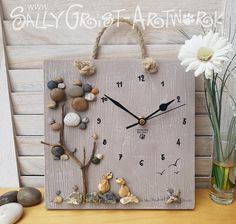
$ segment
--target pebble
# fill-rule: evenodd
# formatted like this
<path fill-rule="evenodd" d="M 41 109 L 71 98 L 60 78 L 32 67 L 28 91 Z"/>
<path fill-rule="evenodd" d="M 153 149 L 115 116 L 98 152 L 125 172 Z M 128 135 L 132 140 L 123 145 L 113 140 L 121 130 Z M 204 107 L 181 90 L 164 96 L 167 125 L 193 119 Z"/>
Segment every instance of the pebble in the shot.
<path fill-rule="evenodd" d="M 82 86 L 82 84 L 81 80 L 74 80 L 73 83 L 73 85 L 80 86 Z"/>
<path fill-rule="evenodd" d="M 17 199 L 18 203 L 19 203 L 24 207 L 30 207 L 39 204 L 41 202 L 42 198 L 41 192 L 37 189 L 32 187 L 25 187 L 20 189 L 17 195 Z"/>
<path fill-rule="evenodd" d="M 93 101 L 97 98 L 96 97 L 93 93 L 86 93 L 85 95 L 85 99 L 88 101 Z"/>
<path fill-rule="evenodd" d="M 65 89 L 66 86 L 65 83 L 59 83 L 58 86 L 58 88 L 63 89 Z"/>
<path fill-rule="evenodd" d="M 61 204 L 63 201 L 64 200 L 62 196 L 61 195 L 61 191 L 60 190 L 56 192 L 56 196 L 53 201 L 53 202 L 57 204 Z"/>
<path fill-rule="evenodd" d="M 96 157 L 93 157 L 91 161 L 94 165 L 98 165 L 99 164 L 101 160 Z"/>
<path fill-rule="evenodd" d="M 74 98 L 76 97 L 80 97 L 84 95 L 84 92 L 82 87 L 80 86 L 72 86 L 74 87 L 70 87 L 67 91 L 67 93 L 70 97 Z"/>
<path fill-rule="evenodd" d="M 93 87 L 89 84 L 85 84 L 81 87 L 83 87 L 84 92 L 91 92 L 92 88 Z"/>
<path fill-rule="evenodd" d="M 91 93 L 92 93 L 96 95 L 99 93 L 99 89 L 97 88 L 92 88 Z"/>
<path fill-rule="evenodd" d="M 60 160 L 61 160 L 65 161 L 69 159 L 69 156 L 66 154 L 64 154 L 60 156 Z"/>
<path fill-rule="evenodd" d="M 53 89 L 50 93 L 50 95 L 51 99 L 57 102 L 61 101 L 63 100 L 65 96 L 65 92 L 64 89 L 54 88 L 56 89 Z"/>
<path fill-rule="evenodd" d="M 63 83 L 64 81 L 62 77 L 58 76 L 54 78 L 53 77 L 53 81 L 57 82 L 58 83 Z"/>
<path fill-rule="evenodd" d="M 51 109 L 55 109 L 57 107 L 57 103 L 54 101 L 50 101 L 47 106 L 47 107 Z"/>
<path fill-rule="evenodd" d="M 118 198 L 117 197 L 113 192 L 109 191 L 103 194 L 99 194 L 99 196 L 101 200 L 102 203 L 111 204 L 116 204 L 118 202 Z"/>
<path fill-rule="evenodd" d="M 55 120 L 53 118 L 49 118 L 48 121 L 49 126 L 50 125 L 55 123 Z"/>
<path fill-rule="evenodd" d="M 87 193 L 86 196 L 86 203 L 100 203 L 101 201 L 101 200 L 98 193 L 96 192 L 90 192 L 92 193 Z"/>
<path fill-rule="evenodd" d="M 124 205 L 131 203 L 139 203 L 139 199 L 134 195 L 131 194 L 130 196 L 124 197 L 120 199 L 120 203 Z"/>
<path fill-rule="evenodd" d="M 54 80 L 50 80 L 49 82 L 48 80 L 47 87 L 51 90 L 57 88 L 58 85 L 57 82 L 53 81 Z"/>
<path fill-rule="evenodd" d="M 81 121 L 81 117 L 76 113 L 72 112 L 69 112 L 69 114 L 68 112 L 64 118 L 64 121 L 65 125 L 70 127 L 74 127 L 79 125 Z"/>
<path fill-rule="evenodd" d="M 56 122 L 52 124 L 51 125 L 51 129 L 55 131 L 57 131 L 61 129 L 61 124 Z"/>
<path fill-rule="evenodd" d="M 61 146 L 54 146 L 53 148 L 52 146 L 51 152 L 54 156 L 59 157 L 65 153 L 64 147 L 63 149 Z"/>
<path fill-rule="evenodd" d="M 17 195 L 18 191 L 10 191 L 0 196 L 0 206 L 1 206 L 8 203 L 17 202 Z"/>
<path fill-rule="evenodd" d="M 83 200 L 83 196 L 80 192 L 76 192 L 76 191 L 72 193 L 71 193 L 66 201 L 68 204 L 77 205 L 81 204 Z"/>
<path fill-rule="evenodd" d="M 89 123 L 89 118 L 88 117 L 84 117 L 82 120 L 83 123 Z"/>
<path fill-rule="evenodd" d="M 22 217 L 23 213 L 23 208 L 21 204 L 15 203 L 11 203 L 7 204 L 0 206 L 0 223 L 3 224 L 13 224 L 15 223 Z"/>
<path fill-rule="evenodd" d="M 76 110 L 77 111 L 85 111 L 87 110 L 89 106 L 87 100 L 85 100 L 85 99 L 81 97 L 76 97 L 78 98 L 74 98 L 72 102 L 72 108 Z"/>
<path fill-rule="evenodd" d="M 87 128 L 87 124 L 82 122 L 79 124 L 79 129 L 84 130 Z"/>

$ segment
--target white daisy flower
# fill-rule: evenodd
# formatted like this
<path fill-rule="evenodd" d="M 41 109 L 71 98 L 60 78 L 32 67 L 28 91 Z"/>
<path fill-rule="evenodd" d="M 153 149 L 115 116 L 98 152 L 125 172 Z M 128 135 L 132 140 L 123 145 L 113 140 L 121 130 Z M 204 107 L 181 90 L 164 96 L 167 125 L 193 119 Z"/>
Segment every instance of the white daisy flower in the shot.
<path fill-rule="evenodd" d="M 224 37 L 221 37 L 219 33 L 213 33 L 211 30 L 206 36 L 198 35 L 199 36 L 194 35 L 190 40 L 186 40 L 184 45 L 181 48 L 178 55 L 179 60 L 182 60 L 181 65 L 187 66 L 186 71 L 187 72 L 191 70 L 195 70 L 195 76 L 198 76 L 204 73 L 207 79 L 212 79 L 213 72 L 220 73 L 222 70 L 223 62 L 228 60 L 227 54 L 232 50 L 232 44 L 227 41 Z"/>

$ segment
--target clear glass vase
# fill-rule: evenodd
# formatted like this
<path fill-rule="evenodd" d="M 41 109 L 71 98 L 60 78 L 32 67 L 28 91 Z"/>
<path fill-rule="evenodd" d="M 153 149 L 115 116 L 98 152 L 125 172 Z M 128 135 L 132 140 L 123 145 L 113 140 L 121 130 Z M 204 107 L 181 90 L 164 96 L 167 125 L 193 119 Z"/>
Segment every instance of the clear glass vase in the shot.
<path fill-rule="evenodd" d="M 219 204 L 229 205 L 233 202 L 234 195 L 234 191 L 236 184 L 236 151 L 235 140 L 231 141 L 226 134 L 222 134 L 220 138 L 215 136 L 214 138 L 213 159 L 212 174 L 211 185 L 210 196 L 213 201 Z"/>

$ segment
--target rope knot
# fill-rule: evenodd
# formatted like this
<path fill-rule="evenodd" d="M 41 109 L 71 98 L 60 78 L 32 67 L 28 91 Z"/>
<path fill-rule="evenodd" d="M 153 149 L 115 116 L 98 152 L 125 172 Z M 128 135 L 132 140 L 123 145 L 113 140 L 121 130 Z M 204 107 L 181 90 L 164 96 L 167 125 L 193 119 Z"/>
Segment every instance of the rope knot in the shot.
<path fill-rule="evenodd" d="M 151 74 L 156 73 L 158 69 L 158 66 L 154 59 L 151 57 L 147 57 L 143 60 L 143 64 L 145 69 L 147 73 Z"/>
<path fill-rule="evenodd" d="M 79 70 L 79 71 L 82 75 L 86 75 L 89 76 L 94 74 L 95 72 L 95 67 L 93 63 L 91 62 L 93 61 L 83 61 L 80 59 L 76 59 L 78 60 L 75 60 L 74 64 Z"/>

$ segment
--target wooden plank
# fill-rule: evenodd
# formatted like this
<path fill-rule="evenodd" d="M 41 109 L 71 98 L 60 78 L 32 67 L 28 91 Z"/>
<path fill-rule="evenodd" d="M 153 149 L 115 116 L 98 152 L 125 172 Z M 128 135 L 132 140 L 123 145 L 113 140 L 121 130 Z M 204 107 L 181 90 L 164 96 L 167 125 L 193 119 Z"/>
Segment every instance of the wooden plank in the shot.
<path fill-rule="evenodd" d="M 45 183 L 45 177 L 43 176 L 20 176 L 21 186 L 29 186 L 38 188 L 40 187 L 44 187 Z M 209 177 L 195 177 L 195 182 L 196 188 L 208 188 L 210 186 L 210 182 L 211 178 Z"/>
<path fill-rule="evenodd" d="M 198 156 L 212 156 L 213 146 L 213 138 L 210 136 L 196 136 L 195 141 L 195 155 Z"/>
<path fill-rule="evenodd" d="M 0 113 L 1 120 L 0 125 L 0 134 L 1 138 L 0 145 L 0 179 L 1 179 L 0 183 L 0 187 L 19 187 L 19 178 L 17 160 L 15 143 L 14 134 L 14 129 L 12 115 L 12 106 L 9 91 L 10 93 L 10 88 L 8 76 L 7 72 L 8 70 L 7 63 L 7 59 L 5 49 L 5 40 L 2 21 L 2 7 L 0 2 L 0 100 L 1 104 Z"/>
<path fill-rule="evenodd" d="M 74 59 L 78 57 L 86 57 L 90 58 L 92 53 L 92 45 L 44 45 L 40 46 L 7 46 L 7 52 L 9 59 L 9 65 L 10 69 L 41 68 L 44 60 L 55 59 Z M 100 58 L 140 58 L 140 51 L 139 46 L 135 45 L 105 45 L 101 47 L 99 52 Z M 157 58 L 164 59 L 171 59 L 176 60 L 177 54 L 180 46 L 175 44 L 170 45 L 147 45 L 147 50 L 150 56 Z"/>
<path fill-rule="evenodd" d="M 11 94 L 13 102 L 14 110 L 14 114 L 18 115 L 23 114 L 43 114 L 44 112 L 44 106 L 43 93 L 41 92 L 24 92 L 22 93 L 13 93 Z M 205 98 L 204 93 L 200 92 L 196 92 L 195 97 L 196 110 L 196 114 L 207 114 L 206 109 Z"/>
<path fill-rule="evenodd" d="M 44 155 L 44 146 L 39 142 L 44 139 L 44 136 L 16 136 L 16 138 L 18 149 L 19 156 L 31 156 L 31 155 L 35 156 Z M 213 141 L 212 137 L 200 136 L 196 136 L 195 141 L 195 156 L 211 156 L 212 154 Z"/>
<path fill-rule="evenodd" d="M 57 16 L 61 14 L 60 19 L 65 19 L 65 17 L 72 19 L 76 19 L 76 15 L 72 13 L 76 11 L 75 10 L 79 11 L 81 17 L 81 13 L 89 13 L 91 17 L 98 18 L 105 13 L 111 12 L 113 17 L 117 18 L 117 10 L 123 10 L 120 14 L 121 17 L 126 17 L 130 18 L 134 17 L 136 7 L 139 5 L 142 13 L 142 17 L 147 17 L 149 12 L 154 12 L 161 16 L 166 16 L 166 10 L 175 10 L 177 13 L 180 8 L 183 13 L 195 13 L 195 14 L 199 11 L 203 11 L 213 15 L 215 11 L 221 11 L 223 6 L 224 2 L 223 0 L 207 0 L 209 1 L 200 0 L 196 1 L 192 0 L 185 0 L 184 2 L 181 0 L 175 0 L 174 5 L 172 1 L 161 0 L 157 1 L 153 0 L 149 0 L 148 3 L 144 1 L 140 1 L 134 0 L 127 1 L 125 0 L 115 1 L 111 4 L 109 0 L 100 0 L 98 4 L 94 5 L 94 2 L 83 0 L 77 2 L 73 0 L 69 0 L 60 2 L 60 4 L 52 0 L 46 0 L 42 2 L 30 2 L 23 0 L 2 0 L 3 6 L 4 18 L 9 20 L 12 19 L 10 16 L 11 11 L 20 6 L 23 7 L 24 15 L 28 14 L 31 19 L 42 19 L 44 15 L 46 19 L 53 19 L 52 14 Z M 83 6 L 83 8 L 77 6 L 73 8 L 69 11 L 69 7 L 73 6 L 75 3 L 79 4 Z M 19 12 L 19 10 L 15 12 Z"/>
<path fill-rule="evenodd" d="M 21 175 L 44 175 L 45 171 L 45 164 L 44 157 L 42 156 L 20 156 L 18 158 L 21 169 L 20 168 Z M 212 158 L 210 157 L 196 157 L 195 160 L 195 175 L 198 176 L 210 176 L 211 172 Z"/>
<path fill-rule="evenodd" d="M 26 187 L 24 186 L 33 187 L 39 188 L 40 187 L 44 187 L 45 177 L 43 176 L 20 176 L 21 187 Z"/>
<path fill-rule="evenodd" d="M 16 136 L 16 139 L 18 151 L 19 156 L 28 156 L 33 155 L 35 156 L 44 155 L 44 146 L 39 142 L 42 141 L 44 138 L 44 136 Z M 202 146 L 203 148 L 203 145 Z"/>
<path fill-rule="evenodd" d="M 19 70 L 9 70 L 9 74 L 11 82 L 12 91 L 15 92 L 42 92 L 43 90 L 43 70 L 39 69 L 23 69 Z M 196 78 L 195 83 L 195 91 L 200 92 L 204 91 L 203 80 L 203 76 L 200 76 Z"/>
<path fill-rule="evenodd" d="M 4 27 L 6 32 L 7 40 L 7 44 L 12 46 L 17 45 L 46 45 L 55 44 L 59 45 L 74 44 L 74 45 L 78 44 L 82 45 L 85 44 L 94 44 L 95 39 L 97 34 L 101 28 L 87 29 L 89 28 L 81 27 L 73 30 L 68 27 L 65 20 L 59 22 L 59 28 L 53 27 L 49 29 L 37 29 L 31 26 L 25 27 L 20 30 L 14 30 L 13 27 L 12 21 L 4 21 Z M 187 25 L 181 24 L 177 22 L 174 27 L 172 23 L 170 25 L 158 28 L 155 28 L 151 26 L 147 27 L 143 33 L 144 39 L 146 44 L 182 44 L 187 38 L 177 29 L 180 28 L 186 32 L 190 36 L 201 33 L 203 28 L 198 24 Z M 102 45 L 126 44 L 128 45 L 137 43 L 137 39 L 136 35 L 130 26 L 127 26 L 127 24 L 120 24 L 117 30 L 117 26 L 111 27 L 107 30 L 102 39 L 101 42 Z M 38 21 L 41 25 L 43 22 L 46 24 L 50 24 L 52 20 L 47 21 Z"/>
<path fill-rule="evenodd" d="M 30 69 L 28 70 L 9 70 L 9 74 L 12 90 L 14 92 L 36 92 L 43 91 L 43 70 L 37 69 Z"/>
<path fill-rule="evenodd" d="M 28 136 L 37 135 L 44 135 L 44 116 L 42 115 L 14 115 L 14 118 L 16 127 L 16 131 L 17 135 L 30 135 Z M 205 135 L 207 136 L 212 135 L 212 131 L 211 126 L 209 119 L 207 115 L 197 115 L 196 118 L 196 135 Z"/>
<path fill-rule="evenodd" d="M 42 156 L 19 156 L 18 159 L 20 166 L 20 171 L 21 175 L 44 175 L 45 171 L 45 164 L 44 157 Z"/>

